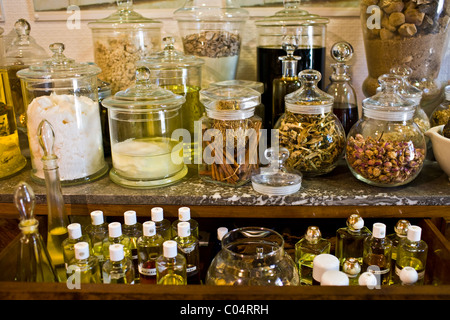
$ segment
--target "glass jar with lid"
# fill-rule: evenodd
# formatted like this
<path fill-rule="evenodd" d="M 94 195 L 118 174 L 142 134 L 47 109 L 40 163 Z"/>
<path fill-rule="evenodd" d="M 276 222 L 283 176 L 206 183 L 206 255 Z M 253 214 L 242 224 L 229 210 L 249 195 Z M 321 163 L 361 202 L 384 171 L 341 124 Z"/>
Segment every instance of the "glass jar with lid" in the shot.
<path fill-rule="evenodd" d="M 185 5 L 174 12 L 174 18 L 177 22 L 185 53 L 203 58 L 205 62 L 203 69 L 202 82 L 202 88 L 208 87 L 210 83 L 215 82 L 235 79 L 242 41 L 243 28 L 249 16 L 248 11 L 240 7 L 237 0 L 186 0 Z"/>
<path fill-rule="evenodd" d="M 19 130 L 26 132 L 26 109 L 24 104 L 20 79 L 15 75 L 18 71 L 26 68 L 33 64 L 37 63 L 49 58 L 47 52 L 30 36 L 31 28 L 29 23 L 24 19 L 20 19 L 15 22 L 14 26 L 15 36 L 11 43 L 5 49 L 5 57 L 0 66 L 0 72 L 4 86 L 1 90 L 5 90 L 1 96 L 2 101 L 6 104 L 14 107 L 17 126 Z"/>
<path fill-rule="evenodd" d="M 359 180 L 371 185 L 382 187 L 392 187 L 404 185 L 414 180 L 420 172 L 423 166 L 426 154 L 426 143 L 423 133 L 414 121 L 415 103 L 411 100 L 403 98 L 398 91 L 402 78 L 395 75 L 383 75 L 378 79 L 382 90 L 372 97 L 364 99 L 362 104 L 363 116 L 351 129 L 348 136 L 346 150 L 346 160 L 352 174 Z"/>
<path fill-rule="evenodd" d="M 186 98 L 151 83 L 149 69 L 145 67 L 139 67 L 136 71 L 136 80 L 134 85 L 129 88 L 103 100 L 103 104 L 108 110 L 108 116 L 110 128 L 111 150 L 113 167 L 110 171 L 110 177 L 112 181 L 119 185 L 130 188 L 154 188 L 176 183 L 187 174 L 187 168 L 183 160 L 183 142 L 178 139 L 184 135 L 178 135 L 177 130 L 181 130 L 182 124 L 180 110 Z"/>
<path fill-rule="evenodd" d="M 445 86 L 444 95 L 444 101 L 437 106 L 433 111 L 430 118 L 430 123 L 431 127 L 446 125 L 450 120 L 450 85 Z"/>
<path fill-rule="evenodd" d="M 291 285 L 295 286 L 299 284 L 299 279 L 298 270 L 292 258 L 288 255 L 284 249 L 284 238 L 278 233 L 270 229 L 257 227 L 246 227 L 233 230 L 226 234 L 222 239 L 222 250 L 215 256 L 208 269 L 205 281 L 207 285 L 259 286 L 287 286 Z"/>
<path fill-rule="evenodd" d="M 59 160 L 58 164 L 61 182 L 63 186 L 83 183 L 97 179 L 104 175 L 108 170 L 108 166 L 104 159 L 99 107 L 98 102 L 97 77 L 101 70 L 97 66 L 86 63 L 79 63 L 66 57 L 63 53 L 65 46 L 61 43 L 50 44 L 50 50 L 54 53 L 51 58 L 40 63 L 32 64 L 29 68 L 20 70 L 17 74 L 21 81 L 26 109 L 27 127 L 32 167 L 31 173 L 33 180 L 39 183 L 44 183 L 44 175 L 42 159 L 43 151 L 39 143 L 37 133 L 39 124 L 43 120 L 47 120 L 54 129 L 55 137 L 54 152 Z"/>
<path fill-rule="evenodd" d="M 94 59 L 96 63 L 102 70 L 100 79 L 110 83 L 112 94 L 125 89 L 133 84 L 136 67 L 136 63 L 151 53 L 160 51 L 162 22 L 146 18 L 133 10 L 133 0 L 117 0 L 117 11 L 105 18 L 92 22 L 88 24 L 92 31 L 93 42 L 94 46 Z"/>
<path fill-rule="evenodd" d="M 303 86 L 298 90 L 285 96 L 285 112 L 278 120 L 275 126 L 279 133 L 279 145 L 289 150 L 290 155 L 286 163 L 286 167 L 292 168 L 298 170 L 306 177 L 311 177 L 325 174 L 330 172 L 336 167 L 345 147 L 345 134 L 343 126 L 332 110 L 333 104 L 333 97 L 320 90 L 316 85 L 321 78 L 321 74 L 316 70 L 304 70 L 298 75 Z"/>
<path fill-rule="evenodd" d="M 199 154 L 202 158 L 197 160 L 199 164 L 198 173 L 201 178 L 206 181 L 229 186 L 239 187 L 250 181 L 252 173 L 259 168 L 259 158 L 258 149 L 262 123 L 260 118 L 254 114 L 255 108 L 260 102 L 260 93 L 247 87 L 231 86 L 229 87 L 211 87 L 200 91 L 200 101 L 204 104 L 206 111 L 206 116 L 201 119 L 201 142 L 202 148 Z"/>

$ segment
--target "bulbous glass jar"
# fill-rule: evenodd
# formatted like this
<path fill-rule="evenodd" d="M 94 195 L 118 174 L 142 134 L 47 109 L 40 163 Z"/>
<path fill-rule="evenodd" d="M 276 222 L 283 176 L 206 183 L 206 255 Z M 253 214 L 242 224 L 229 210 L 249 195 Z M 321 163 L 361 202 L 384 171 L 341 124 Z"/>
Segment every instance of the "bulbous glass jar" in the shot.
<path fill-rule="evenodd" d="M 352 174 L 358 179 L 371 185 L 382 187 L 392 187 L 404 185 L 415 179 L 422 169 L 426 153 L 426 143 L 423 133 L 414 121 L 415 105 L 413 101 L 405 99 L 397 92 L 401 82 L 401 78 L 394 75 L 384 75 L 379 78 L 381 86 L 381 91 L 372 97 L 363 100 L 363 117 L 352 128 L 348 136 L 346 150 L 346 160 Z"/>
<path fill-rule="evenodd" d="M 299 285 L 299 279 L 298 270 L 293 260 L 284 250 L 284 241 L 281 235 L 270 229 L 258 227 L 246 227 L 233 230 L 226 234 L 222 239 L 222 249 L 215 257 L 211 263 L 206 276 L 206 285 L 228 285 L 239 286 L 243 285 L 252 286 L 276 286 Z"/>
<path fill-rule="evenodd" d="M 289 168 L 295 169 L 301 172 L 305 177 L 309 177 L 321 175 L 331 172 L 337 165 L 338 160 L 340 159 L 345 147 L 345 134 L 343 126 L 332 110 L 333 104 L 333 97 L 318 89 L 317 84 L 321 77 L 320 71 L 312 70 L 305 70 L 300 73 L 299 77 L 302 83 L 302 87 L 298 90 L 285 96 L 286 111 L 276 123 L 275 128 L 279 130 L 279 140 L 280 146 L 289 150 L 290 155 L 285 164 Z"/>

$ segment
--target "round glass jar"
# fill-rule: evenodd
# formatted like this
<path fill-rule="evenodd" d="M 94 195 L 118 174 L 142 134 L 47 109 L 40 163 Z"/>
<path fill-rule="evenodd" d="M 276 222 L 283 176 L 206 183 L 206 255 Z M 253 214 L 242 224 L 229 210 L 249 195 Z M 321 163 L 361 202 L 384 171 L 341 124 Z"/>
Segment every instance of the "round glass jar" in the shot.
<path fill-rule="evenodd" d="M 200 100 L 206 108 L 206 115 L 201 120 L 201 141 L 202 148 L 199 154 L 202 158 L 197 160 L 199 164 L 198 173 L 203 180 L 228 186 L 239 187 L 250 181 L 253 172 L 259 168 L 259 156 L 258 151 L 262 122 L 260 118 L 254 114 L 255 108 L 260 102 L 260 93 L 247 87 L 231 86 L 229 87 L 212 87 L 200 91 Z"/>
<path fill-rule="evenodd" d="M 304 70 L 298 75 L 303 86 L 298 90 L 285 96 L 286 111 L 278 120 L 275 126 L 279 133 L 279 140 L 280 146 L 289 150 L 289 157 L 285 163 L 286 167 L 298 170 L 306 177 L 310 177 L 322 175 L 331 172 L 337 165 L 338 161 L 341 157 L 345 147 L 345 134 L 343 126 L 332 110 L 333 104 L 333 97 L 320 90 L 316 85 L 321 78 L 321 73 L 315 70 Z"/>
<path fill-rule="evenodd" d="M 150 78 L 150 71 L 146 67 L 141 67 L 136 70 L 136 83 L 129 88 L 103 100 L 103 106 L 108 109 L 108 117 L 110 129 L 111 151 L 113 167 L 110 171 L 110 177 L 112 181 L 121 186 L 132 188 L 151 188 L 164 186 L 177 182 L 185 176 L 188 170 L 183 160 L 183 142 L 179 140 L 176 130 L 181 128 L 182 122 L 180 110 L 185 98 L 151 83 Z"/>
<path fill-rule="evenodd" d="M 276 232 L 270 229 L 257 227 L 245 227 L 236 229 L 229 232 L 222 238 L 222 249 L 215 257 L 211 263 L 207 272 L 206 279 L 206 285 L 259 286 L 278 286 L 299 285 L 299 280 L 298 270 L 293 259 L 284 251 L 284 241 L 282 236 Z"/>
<path fill-rule="evenodd" d="M 431 127 L 439 126 L 442 125 L 446 125 L 450 120 L 450 85 L 445 86 L 444 95 L 444 101 L 435 108 L 432 113 L 430 119 L 430 123 Z"/>
<path fill-rule="evenodd" d="M 78 63 L 62 54 L 65 46 L 61 43 L 50 44 L 50 50 L 54 53 L 51 58 L 40 63 L 32 64 L 29 68 L 20 70 L 17 74 L 21 81 L 26 112 L 28 138 L 30 149 L 32 168 L 31 175 L 34 181 L 44 183 L 44 175 L 42 159 L 44 153 L 39 143 L 37 133 L 40 122 L 46 119 L 51 125 L 55 134 L 54 152 L 58 158 L 58 162 L 61 185 L 73 185 L 95 180 L 104 175 L 108 170 L 108 166 L 104 159 L 102 140 L 102 134 L 98 101 L 97 77 L 101 70 L 97 66 L 86 63 Z"/>
<path fill-rule="evenodd" d="M 103 81 L 110 83 L 112 94 L 125 89 L 133 84 L 137 61 L 141 60 L 151 53 L 159 51 L 161 43 L 161 34 L 162 22 L 146 18 L 133 10 L 133 0 L 117 0 L 117 6 L 118 10 L 106 18 L 95 21 L 88 24 L 92 31 L 94 51 L 94 58 L 95 62 L 102 70 L 100 77 Z"/>
<path fill-rule="evenodd" d="M 381 187 L 392 187 L 404 185 L 415 179 L 422 169 L 426 154 L 426 143 L 423 133 L 414 121 L 415 105 L 413 101 L 405 99 L 397 92 L 401 82 L 401 77 L 390 75 L 384 75 L 379 78 L 381 91 L 372 97 L 364 99 L 362 104 L 363 116 L 351 129 L 348 136 L 346 150 L 346 160 L 352 174 L 358 179 L 368 184 Z"/>

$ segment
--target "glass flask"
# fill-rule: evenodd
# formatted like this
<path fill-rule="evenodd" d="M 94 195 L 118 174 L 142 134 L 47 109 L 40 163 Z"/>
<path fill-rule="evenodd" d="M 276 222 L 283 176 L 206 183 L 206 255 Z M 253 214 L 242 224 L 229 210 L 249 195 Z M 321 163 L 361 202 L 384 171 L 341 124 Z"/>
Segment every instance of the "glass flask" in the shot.
<path fill-rule="evenodd" d="M 439 126 L 442 125 L 446 125 L 450 120 L 450 85 L 445 86 L 444 95 L 444 101 L 436 107 L 433 111 L 431 115 L 430 120 L 431 127 Z"/>
<path fill-rule="evenodd" d="M 27 68 L 31 65 L 42 61 L 49 58 L 48 54 L 30 35 L 31 27 L 27 20 L 20 19 L 15 22 L 14 27 L 15 36 L 11 43 L 5 49 L 5 54 L 4 59 L 0 64 L 0 72 L 4 86 L 1 90 L 3 91 L 0 97 L 1 101 L 14 108 L 17 126 L 20 131 L 26 132 L 27 128 L 26 119 L 26 108 L 23 97 L 21 81 L 17 75 L 17 71 Z"/>
<path fill-rule="evenodd" d="M 146 18 L 133 10 L 133 0 L 117 0 L 117 11 L 103 19 L 88 23 L 92 33 L 95 63 L 101 68 L 100 78 L 110 84 L 112 95 L 119 91 L 124 90 L 133 84 L 137 62 L 150 54 L 160 50 L 162 22 Z"/>
<path fill-rule="evenodd" d="M 333 102 L 333 98 L 318 88 L 317 84 L 321 77 L 320 71 L 312 70 L 303 70 L 299 76 L 303 86 L 298 90 L 290 94 L 285 97 L 286 107 L 286 111 L 278 120 L 275 126 L 279 131 L 279 139 L 280 147 L 285 148 L 289 150 L 290 155 L 286 162 L 286 167 L 298 170 L 302 173 L 304 177 L 310 177 L 322 175 L 330 172 L 336 167 L 339 159 L 341 159 L 345 144 L 345 134 L 344 129 L 340 121 L 332 111 Z"/>
<path fill-rule="evenodd" d="M 98 259 L 95 255 L 91 255 L 90 245 L 86 242 L 79 242 L 74 245 L 74 256 L 69 265 L 67 269 L 68 271 L 67 277 L 68 281 L 72 279 L 71 275 L 75 274 L 74 279 L 75 277 L 75 286 L 77 282 L 81 284 L 84 283 L 102 283 L 101 278 L 101 267 Z"/>
<path fill-rule="evenodd" d="M 158 257 L 156 261 L 156 266 L 157 284 L 162 285 L 187 285 L 186 260 L 183 255 L 178 252 L 177 242 L 172 240 L 168 240 L 163 243 L 163 254 Z"/>
<path fill-rule="evenodd" d="M 164 239 L 161 235 L 156 232 L 156 225 L 154 221 L 147 221 L 143 223 L 143 235 L 137 240 L 138 255 L 139 269 L 138 267 L 139 275 L 139 280 L 141 284 L 156 284 L 156 260 L 162 253 L 162 248 Z"/>
<path fill-rule="evenodd" d="M 243 36 L 243 29 L 249 16 L 248 12 L 240 7 L 237 0 L 186 0 L 185 5 L 174 12 L 174 18 L 177 22 L 185 54 L 194 55 L 203 59 L 205 63 L 203 67 L 202 82 L 201 88 L 207 88 L 210 83 L 227 80 L 231 80 L 235 79 Z"/>
<path fill-rule="evenodd" d="M 270 229 L 257 227 L 245 227 L 232 230 L 222 238 L 222 250 L 215 256 L 208 269 L 206 277 L 206 284 L 209 285 L 260 286 L 276 286 L 299 285 L 299 280 L 298 270 L 293 259 L 284 251 L 284 240 L 282 236 L 276 232 Z"/>
<path fill-rule="evenodd" d="M 58 282 L 59 280 L 56 271 L 53 266 L 51 259 L 46 246 L 38 229 L 39 222 L 34 215 L 34 209 L 36 201 L 34 192 L 30 186 L 25 182 L 21 182 L 16 188 L 14 194 L 14 203 L 19 212 L 20 216 L 19 228 L 22 233 L 19 242 L 19 249 L 17 255 L 17 267 L 15 281 L 34 282 Z"/>
<path fill-rule="evenodd" d="M 258 149 L 262 123 L 260 118 L 254 115 L 255 108 L 260 102 L 260 93 L 247 87 L 212 87 L 200 90 L 200 100 L 206 107 L 206 116 L 201 119 L 201 125 L 202 149 L 199 153 L 202 157 L 198 167 L 198 175 L 205 181 L 227 186 L 238 187 L 249 182 L 252 174 L 259 166 Z"/>
<path fill-rule="evenodd" d="M 199 92 L 201 88 L 202 68 L 204 64 L 204 60 L 193 55 L 186 55 L 182 52 L 175 50 L 175 40 L 172 36 L 163 38 L 164 47 L 163 51 L 153 54 L 138 62 L 138 66 L 146 66 L 150 71 L 150 76 L 151 82 L 178 95 L 185 96 L 185 101 L 181 108 L 182 128 L 188 131 L 190 135 L 190 139 L 184 138 L 184 149 L 186 157 L 183 161 L 187 164 L 194 164 L 196 145 L 194 141 L 195 127 L 195 122 L 200 120 L 205 111 L 203 106 L 199 100 Z"/>
<path fill-rule="evenodd" d="M 112 181 L 124 187 L 141 189 L 165 186 L 177 182 L 187 174 L 188 170 L 183 160 L 183 142 L 178 139 L 183 137 L 184 132 L 180 132 L 182 121 L 180 110 L 185 98 L 151 83 L 150 78 L 150 70 L 145 67 L 139 67 L 136 71 L 136 83 L 129 88 L 103 100 L 103 105 L 108 108 L 113 166 L 109 174 Z"/>
<path fill-rule="evenodd" d="M 43 183 L 44 177 L 42 159 L 43 154 L 36 134 L 38 126 L 43 119 L 47 120 L 53 128 L 56 138 L 54 146 L 54 151 L 58 159 L 59 172 L 62 186 L 80 184 L 95 180 L 103 176 L 108 170 L 108 166 L 104 158 L 100 117 L 98 102 L 97 76 L 100 71 L 98 67 L 84 63 L 78 63 L 63 54 L 65 48 L 62 43 L 55 43 L 50 45 L 50 50 L 54 53 L 51 58 L 40 63 L 32 64 L 29 68 L 20 70 L 17 74 L 21 80 L 24 96 L 24 102 L 26 106 L 28 139 L 30 148 L 32 168 L 31 175 L 33 180 L 38 183 Z"/>
<path fill-rule="evenodd" d="M 330 66 L 333 68 L 333 72 L 330 78 L 330 85 L 324 90 L 334 98 L 333 108 L 333 112 L 341 122 L 347 135 L 351 128 L 359 119 L 357 99 L 355 90 L 351 83 L 351 78 L 349 74 L 349 67 L 348 62 L 352 59 L 354 51 L 352 46 L 346 42 L 336 42 L 331 49 L 331 57 L 336 61 Z"/>
<path fill-rule="evenodd" d="M 422 132 L 414 121 L 415 105 L 413 101 L 405 99 L 398 93 L 401 78 L 394 75 L 384 75 L 380 77 L 381 91 L 372 97 L 362 101 L 363 117 L 352 128 L 348 136 L 346 151 L 346 160 L 352 174 L 359 180 L 371 185 L 382 187 L 393 187 L 407 184 L 415 179 L 422 169 L 426 154 L 426 143 Z"/>

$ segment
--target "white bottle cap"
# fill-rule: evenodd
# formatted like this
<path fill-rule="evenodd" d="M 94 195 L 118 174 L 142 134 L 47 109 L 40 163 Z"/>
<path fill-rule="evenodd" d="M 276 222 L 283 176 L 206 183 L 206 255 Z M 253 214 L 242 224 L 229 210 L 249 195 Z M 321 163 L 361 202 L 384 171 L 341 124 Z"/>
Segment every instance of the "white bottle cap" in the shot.
<path fill-rule="evenodd" d="M 333 255 L 329 254 L 319 254 L 314 258 L 313 263 L 313 279 L 319 282 L 321 282 L 321 278 L 324 273 L 329 270 L 335 270 L 339 271 L 339 259 Z"/>
<path fill-rule="evenodd" d="M 371 272 L 363 272 L 359 277 L 358 282 L 360 286 L 366 286 L 371 289 L 375 287 L 377 284 L 377 277 Z"/>
<path fill-rule="evenodd" d="M 418 226 L 412 225 L 414 226 L 410 226 L 407 233 L 407 238 L 408 240 L 416 242 L 421 240 L 421 231 L 422 229 Z"/>
<path fill-rule="evenodd" d="M 92 225 L 100 225 L 104 223 L 103 212 L 100 210 L 95 210 L 90 213 Z"/>
<path fill-rule="evenodd" d="M 122 234 L 121 224 L 118 222 L 113 222 L 108 225 L 109 238 L 110 237 L 115 238 L 121 236 Z"/>
<path fill-rule="evenodd" d="M 186 237 L 190 236 L 190 224 L 191 223 L 187 222 L 182 221 L 184 222 L 179 222 L 177 225 L 177 230 L 178 236 L 182 237 Z"/>
<path fill-rule="evenodd" d="M 418 274 L 416 270 L 412 267 L 406 266 L 401 271 L 399 275 L 400 280 L 403 285 L 411 285 L 417 282 L 418 280 Z"/>
<path fill-rule="evenodd" d="M 224 235 L 228 233 L 228 228 L 224 227 L 219 227 L 217 230 L 217 239 L 221 241 Z"/>
<path fill-rule="evenodd" d="M 343 272 L 336 270 L 329 270 L 325 272 L 324 272 L 321 278 L 320 286 L 348 286 L 349 284 L 349 279 L 347 275 Z"/>
<path fill-rule="evenodd" d="M 159 222 L 163 220 L 164 219 L 163 214 L 163 208 L 159 207 L 155 207 L 151 209 L 151 220 L 157 222 Z"/>
<path fill-rule="evenodd" d="M 168 258 L 172 258 L 177 256 L 177 244 L 176 242 L 172 240 L 168 240 L 163 243 L 163 253 L 164 257 Z"/>
<path fill-rule="evenodd" d="M 373 237 L 378 238 L 385 238 L 386 234 L 386 225 L 382 223 L 374 223 L 373 226 Z"/>
<path fill-rule="evenodd" d="M 68 237 L 71 239 L 77 239 L 81 237 L 82 235 L 81 225 L 78 223 L 72 223 L 67 226 L 68 233 Z"/>
<path fill-rule="evenodd" d="M 113 244 L 109 246 L 110 261 L 120 261 L 124 259 L 124 252 L 123 245 L 121 244 Z"/>
<path fill-rule="evenodd" d="M 74 245 L 75 258 L 78 260 L 86 259 L 89 258 L 90 254 L 89 249 L 89 244 L 86 242 L 79 242 Z"/>
<path fill-rule="evenodd" d="M 156 230 L 155 223 L 154 221 L 147 221 L 143 223 L 143 235 L 146 236 L 153 236 L 156 234 Z"/>
<path fill-rule="evenodd" d="M 127 210 L 129 211 L 124 212 L 124 221 L 126 225 L 132 225 L 136 224 L 137 220 L 136 215 L 136 211 L 131 210 Z"/>
<path fill-rule="evenodd" d="M 182 207 L 178 209 L 179 219 L 181 221 L 189 221 L 191 219 L 190 214 L 190 208 L 188 207 Z"/>

